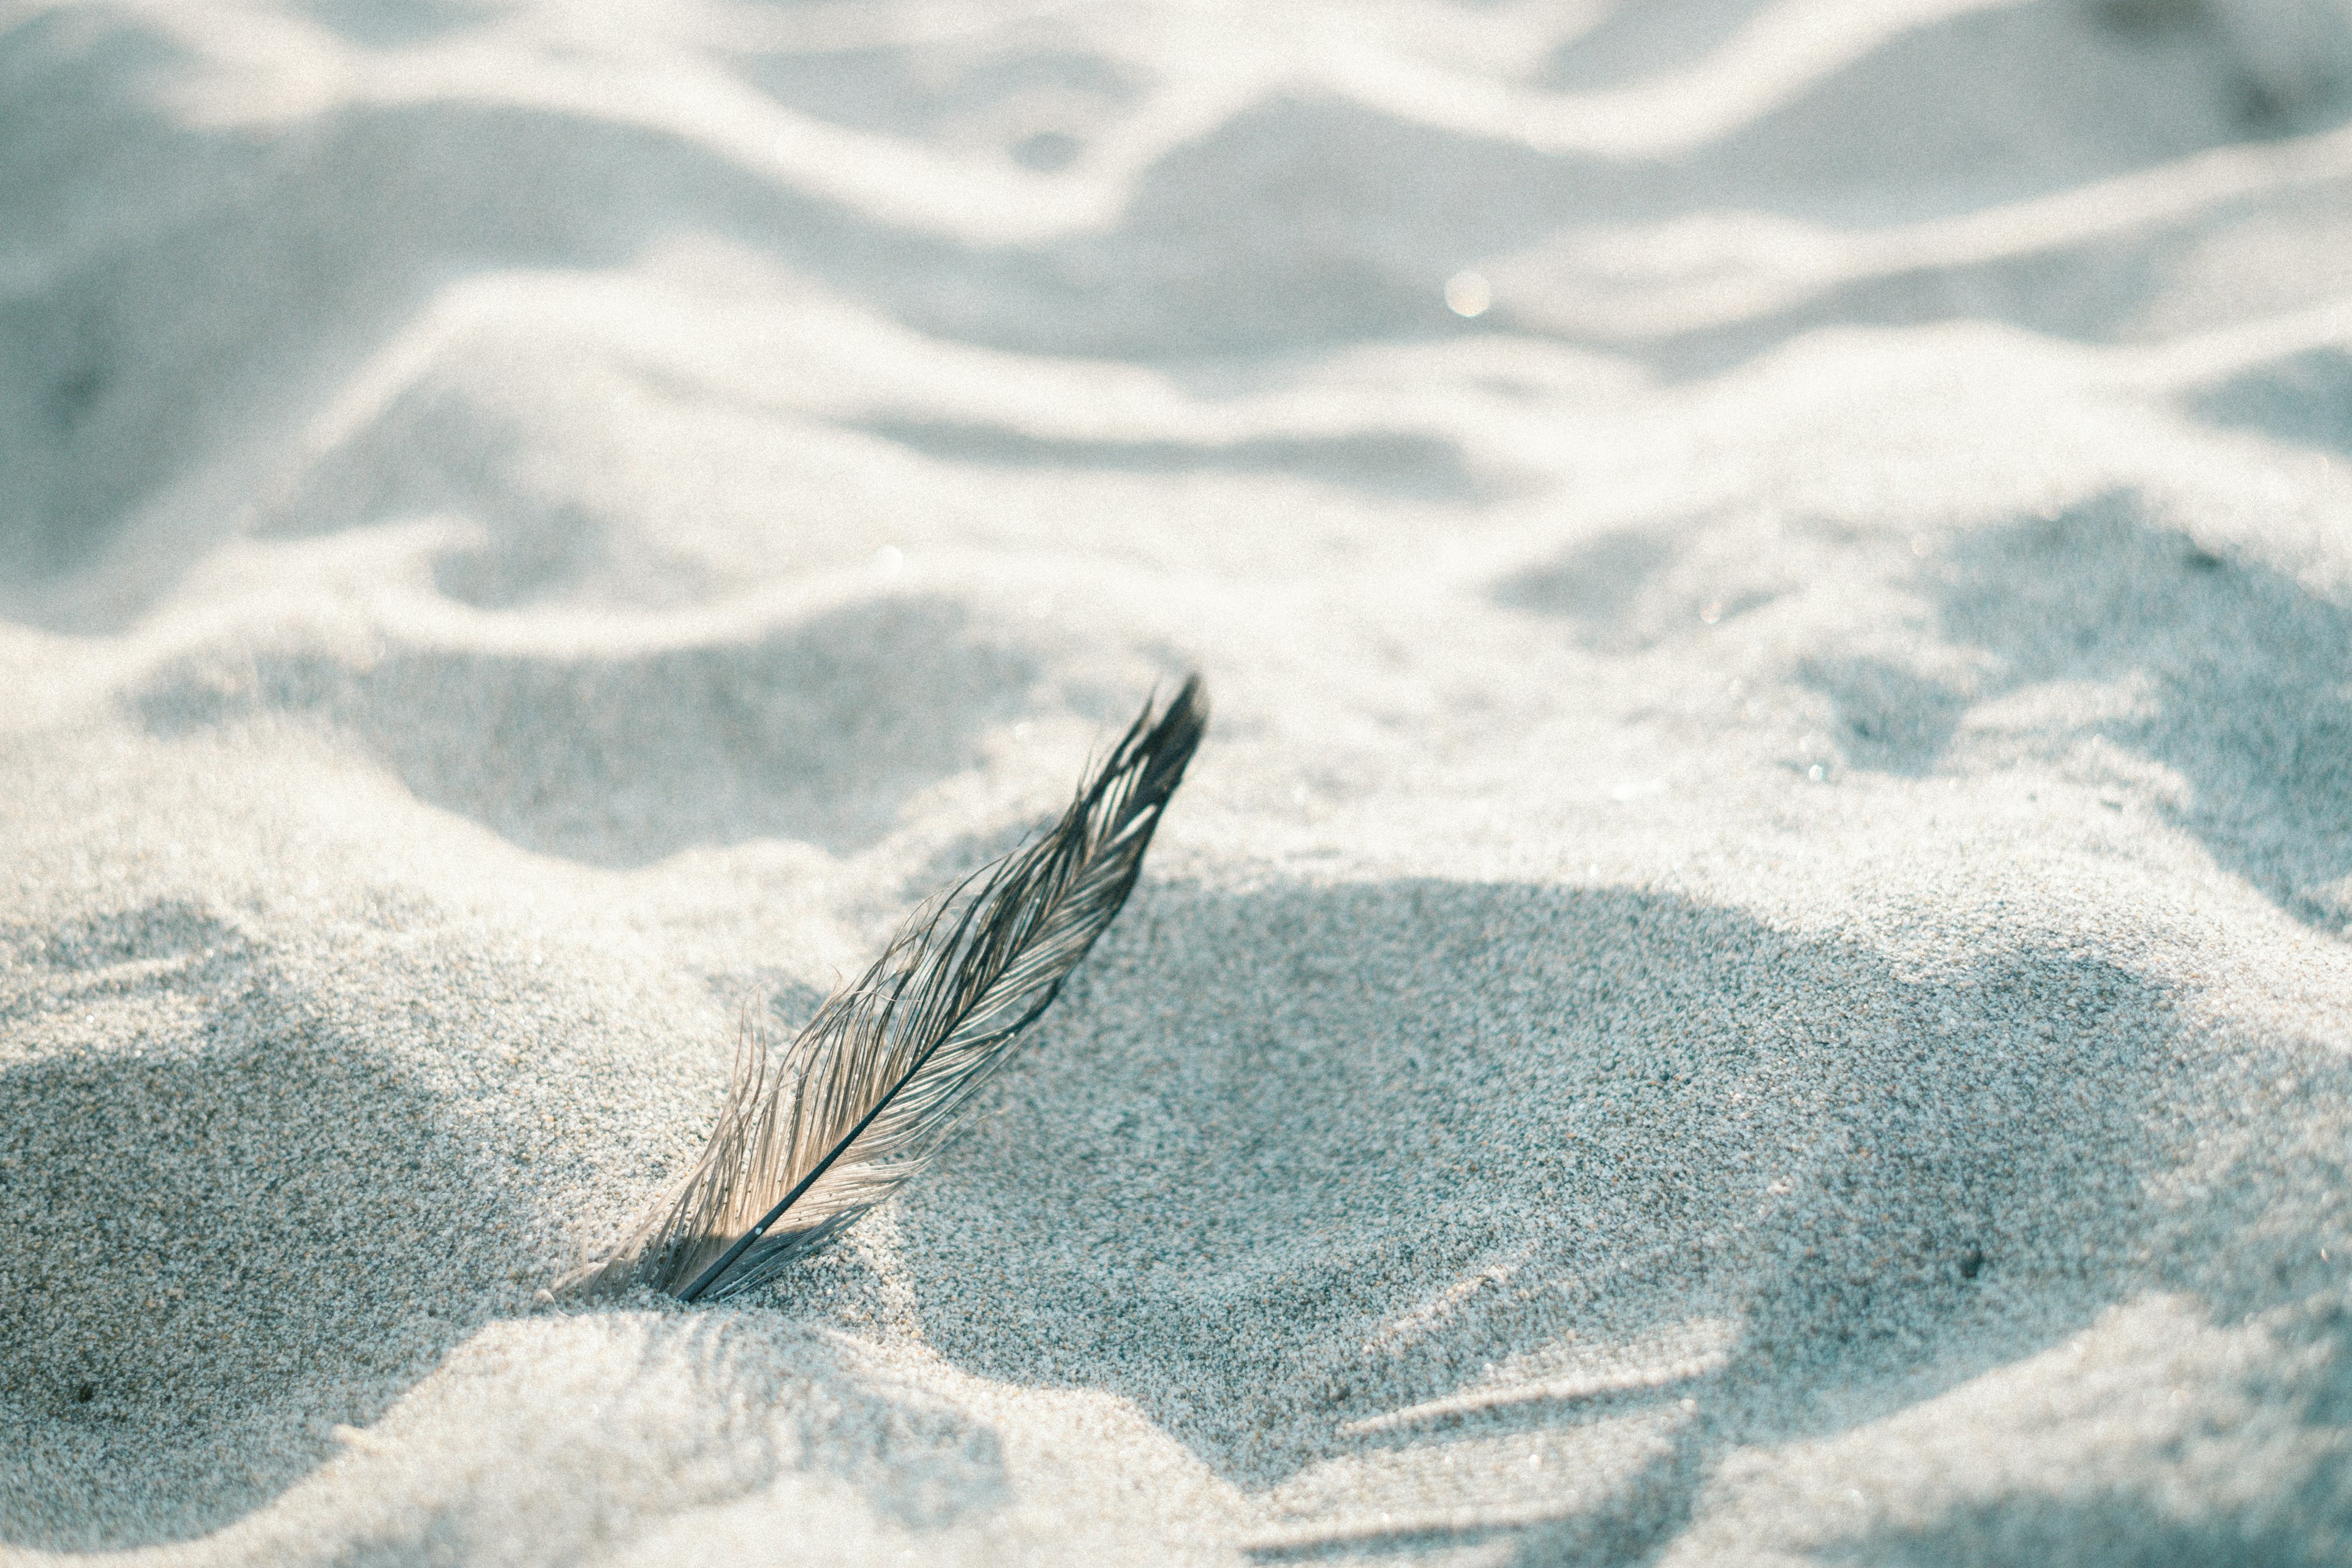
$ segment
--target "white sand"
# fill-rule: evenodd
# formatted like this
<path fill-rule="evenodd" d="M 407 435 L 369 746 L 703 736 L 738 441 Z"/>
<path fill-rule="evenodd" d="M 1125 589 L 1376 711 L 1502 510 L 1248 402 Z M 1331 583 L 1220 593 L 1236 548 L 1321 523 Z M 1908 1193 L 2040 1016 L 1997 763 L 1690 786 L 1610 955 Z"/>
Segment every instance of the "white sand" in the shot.
<path fill-rule="evenodd" d="M 11 2 L 0 13 L 0 1558 L 184 1563 L 2294 1563 L 2352 1552 L 2352 16 L 2342 0 L 1611 0 L 1117 5 Z M 794 1280 L 732 1310 L 533 1305 L 692 1154 L 716 1107 L 740 1007 L 802 1018 L 920 896 L 1019 837 L 1155 682 L 1198 667 L 1218 715 L 1135 900 L 942 1166 Z"/>

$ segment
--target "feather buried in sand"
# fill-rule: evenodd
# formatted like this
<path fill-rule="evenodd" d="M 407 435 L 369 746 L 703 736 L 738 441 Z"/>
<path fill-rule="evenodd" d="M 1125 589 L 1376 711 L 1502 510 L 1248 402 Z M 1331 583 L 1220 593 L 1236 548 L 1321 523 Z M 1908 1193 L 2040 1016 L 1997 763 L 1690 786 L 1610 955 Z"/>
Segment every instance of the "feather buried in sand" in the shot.
<path fill-rule="evenodd" d="M 1149 704 L 1061 817 L 1034 841 L 919 910 L 865 973 L 831 997 L 790 1047 L 772 1058 L 757 1033 L 747 1033 L 726 1104 L 704 1152 L 672 1197 L 644 1220 L 612 1255 L 566 1280 L 565 1293 L 593 1293 L 644 1282 L 689 1301 L 748 1292 L 828 1241 L 924 1167 L 941 1147 L 962 1112 L 1118 912 L 1137 879 L 1155 827 L 1203 732 L 1208 706 L 1198 678 L 1189 679 L 1162 713 Z"/>

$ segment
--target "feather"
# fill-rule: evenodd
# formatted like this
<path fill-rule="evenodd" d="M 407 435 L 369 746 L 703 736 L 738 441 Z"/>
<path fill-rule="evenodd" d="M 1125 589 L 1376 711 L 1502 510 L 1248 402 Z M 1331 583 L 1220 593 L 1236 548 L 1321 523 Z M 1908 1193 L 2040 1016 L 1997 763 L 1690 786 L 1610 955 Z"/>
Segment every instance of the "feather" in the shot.
<path fill-rule="evenodd" d="M 565 1281 L 567 1291 L 590 1292 L 644 1282 L 688 1300 L 730 1297 L 760 1287 L 882 1202 L 940 1152 L 959 1118 L 1118 913 L 1136 881 L 1152 834 L 1204 730 L 1207 702 L 1195 676 L 1159 714 L 1150 703 L 1057 821 L 1034 840 L 919 908 L 863 975 L 830 997 L 790 1047 L 772 1058 L 756 1031 L 746 1028 L 729 1095 L 704 1152 L 679 1185 L 611 1255 Z"/>

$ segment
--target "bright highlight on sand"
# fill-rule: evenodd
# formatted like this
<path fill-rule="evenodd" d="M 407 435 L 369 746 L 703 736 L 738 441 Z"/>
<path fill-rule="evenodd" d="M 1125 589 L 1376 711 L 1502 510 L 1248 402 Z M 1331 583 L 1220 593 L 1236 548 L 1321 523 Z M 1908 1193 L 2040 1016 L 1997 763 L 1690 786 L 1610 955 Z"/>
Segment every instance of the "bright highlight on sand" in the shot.
<path fill-rule="evenodd" d="M 1454 313 L 1466 319 L 1480 316 L 1491 307 L 1493 300 L 1492 287 L 1483 275 L 1474 270 L 1464 270 L 1454 275 L 1445 284 L 1444 296 L 1447 305 Z"/>

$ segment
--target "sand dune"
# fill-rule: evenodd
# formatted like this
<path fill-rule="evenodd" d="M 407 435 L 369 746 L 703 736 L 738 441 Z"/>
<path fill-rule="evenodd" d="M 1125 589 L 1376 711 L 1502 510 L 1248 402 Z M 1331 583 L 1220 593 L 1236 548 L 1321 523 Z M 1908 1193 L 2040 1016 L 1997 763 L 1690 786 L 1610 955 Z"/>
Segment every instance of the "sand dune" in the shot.
<path fill-rule="evenodd" d="M 0 1560 L 155 1562 L 2335 1563 L 2352 1551 L 2352 15 L 2336 0 L 1386 0 L 1370 5 L 165 3 L 9 4 L 0 24 Z M 924 897 L 1020 839 L 1150 689 L 1202 670 L 1217 716 L 1132 903 L 940 1167 L 792 1279 L 739 1307 L 540 1300 L 690 1159 L 711 1123 L 743 1010 L 791 1028 Z"/>

